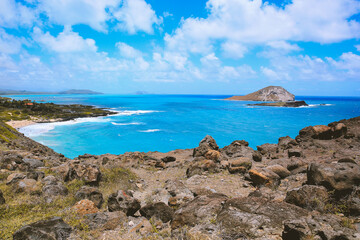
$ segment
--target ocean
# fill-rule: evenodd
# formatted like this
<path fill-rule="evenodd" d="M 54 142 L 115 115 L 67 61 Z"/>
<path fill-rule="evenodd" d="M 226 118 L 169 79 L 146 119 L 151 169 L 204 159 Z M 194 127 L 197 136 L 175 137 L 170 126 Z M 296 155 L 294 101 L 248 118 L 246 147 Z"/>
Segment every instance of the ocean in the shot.
<path fill-rule="evenodd" d="M 252 148 L 265 143 L 277 143 L 279 137 L 285 136 L 296 137 L 301 129 L 310 125 L 326 124 L 343 119 L 360 116 L 360 97 L 313 97 L 299 96 L 295 100 L 305 100 L 309 105 L 308 107 L 292 108 L 247 106 L 250 102 L 221 100 L 230 96 L 212 95 L 29 95 L 25 96 L 9 96 L 16 99 L 23 99 L 42 100 L 62 104 L 84 104 L 105 107 L 117 112 L 116 115 L 106 117 L 78 119 L 66 122 L 38 124 L 25 127 L 20 130 L 25 135 L 41 143 L 70 158 L 87 153 L 92 154 L 120 154 L 131 151 L 156 151 L 165 152 L 178 149 L 194 148 L 207 135 L 214 137 L 220 147 L 228 145 L 235 140 L 247 140 Z"/>

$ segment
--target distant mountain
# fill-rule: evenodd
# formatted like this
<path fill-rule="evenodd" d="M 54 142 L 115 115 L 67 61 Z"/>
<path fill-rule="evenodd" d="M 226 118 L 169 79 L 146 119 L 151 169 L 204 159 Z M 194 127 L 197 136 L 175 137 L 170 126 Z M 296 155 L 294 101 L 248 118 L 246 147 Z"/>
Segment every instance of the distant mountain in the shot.
<path fill-rule="evenodd" d="M 283 102 L 288 101 L 293 101 L 295 100 L 295 96 L 291 93 L 286 90 L 282 87 L 278 86 L 268 86 L 268 87 L 261 89 L 257 91 L 244 96 L 235 96 L 225 99 L 226 100 L 233 100 L 254 101 L 279 101 Z"/>
<path fill-rule="evenodd" d="M 0 95 L 32 95 L 51 94 L 104 94 L 102 93 L 89 90 L 83 90 L 73 89 L 65 91 L 57 92 L 40 92 L 21 90 L 13 90 L 3 89 L 5 90 L 0 90 Z"/>
<path fill-rule="evenodd" d="M 70 90 L 58 92 L 58 94 L 102 94 L 104 93 L 97 92 L 90 90 L 76 89 L 72 89 Z"/>

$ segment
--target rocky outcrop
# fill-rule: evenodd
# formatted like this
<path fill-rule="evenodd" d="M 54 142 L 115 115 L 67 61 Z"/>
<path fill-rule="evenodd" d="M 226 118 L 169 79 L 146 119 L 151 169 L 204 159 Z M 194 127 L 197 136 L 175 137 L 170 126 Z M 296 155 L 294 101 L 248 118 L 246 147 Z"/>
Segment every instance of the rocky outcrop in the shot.
<path fill-rule="evenodd" d="M 254 101 L 293 101 L 295 100 L 295 96 L 283 88 L 279 86 L 268 86 L 268 87 L 261 89 L 257 91 L 244 96 L 235 96 L 225 99 L 228 100 L 233 100 Z"/>
<path fill-rule="evenodd" d="M 76 192 L 75 197 L 78 200 L 86 199 L 90 200 L 96 204 L 97 208 L 101 208 L 102 205 L 104 201 L 102 193 L 96 188 L 87 186 L 83 186 L 79 189 L 80 190 Z"/>
<path fill-rule="evenodd" d="M 115 211 L 117 212 L 99 212 L 85 215 L 86 218 L 85 223 L 90 229 L 109 230 L 113 230 L 118 227 L 127 223 L 127 217 L 125 213 L 120 211 Z"/>
<path fill-rule="evenodd" d="M 101 178 L 101 173 L 99 167 L 93 164 L 91 164 L 86 162 L 82 162 L 79 160 L 74 160 L 66 163 L 54 169 L 62 175 L 64 181 L 70 181 L 74 179 L 80 179 L 84 181 L 85 183 L 93 185 L 97 185 L 99 182 Z"/>
<path fill-rule="evenodd" d="M 140 214 L 148 219 L 154 217 L 161 220 L 161 221 L 165 223 L 170 221 L 173 219 L 174 211 L 173 209 L 164 203 L 162 202 L 158 202 L 156 203 L 148 204 L 140 209 Z"/>
<path fill-rule="evenodd" d="M 309 167 L 307 173 L 308 184 L 316 185 L 320 185 L 325 187 L 329 190 L 334 190 L 339 193 L 347 192 L 351 192 L 353 188 L 360 185 L 360 166 L 356 164 L 352 163 L 348 163 L 335 163 L 327 164 L 323 163 L 323 164 L 312 163 Z"/>
<path fill-rule="evenodd" d="M 305 186 L 288 191 L 285 200 L 288 203 L 290 203 L 309 210 L 311 211 L 314 210 L 323 211 L 326 204 L 329 199 L 329 196 L 326 188 L 322 186 L 303 185 Z"/>
<path fill-rule="evenodd" d="M 40 221 L 24 226 L 14 233 L 13 238 L 15 240 L 28 240 L 41 239 L 66 240 L 69 238 L 72 231 L 72 228 L 67 224 L 59 217 L 55 217 L 48 220 L 44 220 Z"/>
<path fill-rule="evenodd" d="M 196 197 L 195 199 L 187 203 L 180 208 L 176 211 L 171 225 L 172 229 L 179 228 L 183 226 L 194 226 L 201 222 L 208 222 L 218 214 L 222 208 L 222 206 L 228 197 L 222 194 L 217 194 L 215 193 L 210 195 L 204 195 Z"/>
<path fill-rule="evenodd" d="M 42 181 L 44 185 L 42 188 L 42 192 L 47 202 L 51 202 L 56 196 L 64 196 L 68 194 L 68 190 L 63 183 L 54 177 L 55 176 L 50 175 L 50 176 L 45 177 Z"/>
<path fill-rule="evenodd" d="M 278 107 L 299 107 L 308 106 L 308 104 L 304 101 L 290 101 L 286 102 L 278 102 L 264 103 L 252 104 L 248 104 L 248 106 L 261 106 Z"/>
<path fill-rule="evenodd" d="M 100 210 L 96 207 L 95 203 L 87 199 L 85 199 L 76 203 L 72 208 L 77 214 L 81 215 L 97 213 Z"/>
<path fill-rule="evenodd" d="M 114 193 L 109 196 L 108 201 L 108 209 L 110 212 L 119 211 L 123 211 L 128 216 L 132 216 L 141 208 L 140 201 L 133 197 L 133 195 L 130 191 L 126 191 L 120 190 L 116 193 Z"/>
<path fill-rule="evenodd" d="M 210 157 L 212 155 L 214 155 L 213 151 L 218 151 L 219 149 L 219 148 L 216 142 L 211 136 L 207 135 L 204 139 L 202 139 L 197 148 L 194 148 L 193 155 L 195 157 L 201 157 L 206 155 L 209 151 L 213 153 L 209 153 Z"/>
<path fill-rule="evenodd" d="M 293 205 L 281 202 L 273 201 L 263 198 L 249 197 L 244 198 L 236 198 L 226 201 L 222 209 L 217 216 L 216 221 L 219 225 L 224 239 L 236 239 L 240 238 L 247 239 L 253 239 L 257 238 L 268 239 L 272 239 L 270 235 L 281 235 L 283 222 L 290 219 L 293 220 L 309 215 L 307 211 Z"/>

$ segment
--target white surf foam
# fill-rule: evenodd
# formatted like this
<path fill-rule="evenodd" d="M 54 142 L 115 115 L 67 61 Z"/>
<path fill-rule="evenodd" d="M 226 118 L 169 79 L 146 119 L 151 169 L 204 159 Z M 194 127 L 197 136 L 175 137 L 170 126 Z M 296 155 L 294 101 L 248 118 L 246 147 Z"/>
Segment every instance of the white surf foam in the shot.
<path fill-rule="evenodd" d="M 137 132 L 149 133 L 162 131 L 159 129 L 149 129 L 147 130 L 140 130 Z"/>
<path fill-rule="evenodd" d="M 144 123 L 138 122 L 134 122 L 124 123 L 120 123 L 112 122 L 110 123 L 117 126 L 121 126 L 134 125 L 144 125 Z"/>
<path fill-rule="evenodd" d="M 149 110 L 125 110 L 123 111 L 114 111 L 118 113 L 115 115 L 111 115 L 114 116 L 127 116 L 136 115 L 152 113 L 161 112 L 163 111 Z"/>

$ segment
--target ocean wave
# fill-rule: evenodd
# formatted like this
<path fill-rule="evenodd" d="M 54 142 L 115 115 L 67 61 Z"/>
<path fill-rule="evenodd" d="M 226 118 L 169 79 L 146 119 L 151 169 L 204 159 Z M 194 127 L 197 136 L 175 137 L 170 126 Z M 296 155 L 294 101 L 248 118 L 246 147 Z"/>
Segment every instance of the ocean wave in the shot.
<path fill-rule="evenodd" d="M 163 111 L 151 110 L 125 110 L 121 111 L 114 111 L 118 113 L 115 115 L 111 115 L 114 116 L 127 116 L 136 115 L 152 113 L 162 112 Z"/>
<path fill-rule="evenodd" d="M 328 106 L 332 106 L 335 104 L 308 104 L 308 106 L 300 106 L 300 108 L 312 108 L 317 107 Z"/>
<path fill-rule="evenodd" d="M 133 122 L 125 123 L 121 123 L 111 122 L 112 125 L 120 126 L 135 125 L 144 125 L 144 123 L 138 122 Z"/>
<path fill-rule="evenodd" d="M 138 132 L 149 133 L 162 131 L 159 129 L 149 129 L 147 130 L 138 130 Z"/>

